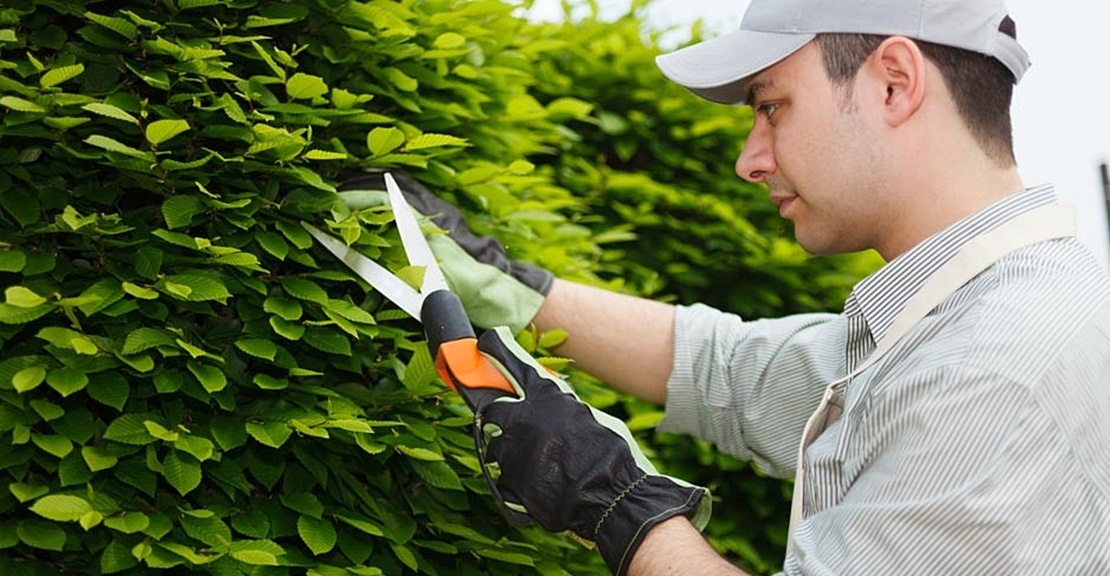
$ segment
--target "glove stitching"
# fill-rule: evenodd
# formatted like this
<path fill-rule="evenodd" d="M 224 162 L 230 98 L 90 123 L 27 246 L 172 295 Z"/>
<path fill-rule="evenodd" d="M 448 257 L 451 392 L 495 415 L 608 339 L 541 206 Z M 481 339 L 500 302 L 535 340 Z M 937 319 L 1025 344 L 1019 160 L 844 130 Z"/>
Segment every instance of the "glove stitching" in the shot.
<path fill-rule="evenodd" d="M 648 474 L 644 473 L 641 477 L 628 486 L 613 500 L 602 514 L 594 528 L 593 539 L 596 541 L 602 526 L 609 516 L 619 503 L 623 499 L 640 484 L 647 480 Z"/>

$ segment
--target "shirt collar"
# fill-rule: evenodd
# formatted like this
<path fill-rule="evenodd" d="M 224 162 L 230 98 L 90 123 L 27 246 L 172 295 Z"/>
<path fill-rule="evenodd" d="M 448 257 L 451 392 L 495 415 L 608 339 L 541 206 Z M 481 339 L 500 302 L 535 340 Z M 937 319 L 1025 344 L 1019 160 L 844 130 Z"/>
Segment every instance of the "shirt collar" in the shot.
<path fill-rule="evenodd" d="M 918 244 L 857 284 L 845 305 L 845 315 L 862 314 L 875 343 L 881 341 L 898 313 L 928 278 L 970 240 L 995 228 L 1013 217 L 1041 206 L 1055 203 L 1055 193 L 1052 185 L 1042 185 L 1007 197 L 955 223 Z"/>

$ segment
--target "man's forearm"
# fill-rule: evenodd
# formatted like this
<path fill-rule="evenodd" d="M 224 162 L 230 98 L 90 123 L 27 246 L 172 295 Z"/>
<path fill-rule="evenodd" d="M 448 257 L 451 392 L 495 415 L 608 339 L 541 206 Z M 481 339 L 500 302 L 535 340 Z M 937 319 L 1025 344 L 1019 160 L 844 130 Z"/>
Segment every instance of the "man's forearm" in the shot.
<path fill-rule="evenodd" d="M 563 329 L 570 333 L 566 342 L 556 349 L 557 353 L 572 359 L 581 368 L 620 390 L 646 400 L 661 404 L 666 400 L 666 383 L 671 371 L 674 342 L 674 307 L 666 304 L 560 280 L 556 280 L 534 321 L 540 330 Z"/>
<path fill-rule="evenodd" d="M 750 576 L 741 570 L 730 564 L 717 553 L 685 517 L 678 516 L 658 524 L 646 536 L 633 558 L 628 571 L 628 576 L 684 576 L 694 574 L 701 576 Z"/>

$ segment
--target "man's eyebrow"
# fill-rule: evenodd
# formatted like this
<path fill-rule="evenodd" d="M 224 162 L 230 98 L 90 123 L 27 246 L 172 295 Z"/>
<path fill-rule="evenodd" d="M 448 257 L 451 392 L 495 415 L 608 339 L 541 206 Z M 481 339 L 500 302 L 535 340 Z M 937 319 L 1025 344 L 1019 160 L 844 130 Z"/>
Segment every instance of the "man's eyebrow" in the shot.
<path fill-rule="evenodd" d="M 773 80 L 763 79 L 765 80 L 755 80 L 750 83 L 747 88 L 745 102 L 750 105 L 754 102 L 759 93 L 764 90 L 773 86 L 774 84 Z"/>

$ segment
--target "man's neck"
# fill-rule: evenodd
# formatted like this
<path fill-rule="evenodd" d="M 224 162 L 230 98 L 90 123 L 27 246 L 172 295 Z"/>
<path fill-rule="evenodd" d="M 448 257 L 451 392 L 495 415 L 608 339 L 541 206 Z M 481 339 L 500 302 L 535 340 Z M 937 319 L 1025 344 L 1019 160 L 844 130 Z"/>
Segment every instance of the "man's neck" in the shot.
<path fill-rule="evenodd" d="M 981 163 L 977 166 L 969 166 L 967 161 L 955 164 L 949 169 L 929 171 L 933 176 L 929 179 L 922 178 L 915 180 L 920 183 L 913 189 L 903 191 L 906 201 L 902 203 L 902 211 L 895 220 L 899 223 L 896 230 L 891 230 L 884 245 L 876 247 L 880 254 L 888 261 L 910 249 L 932 235 L 1008 196 L 1023 190 L 1024 186 L 1016 168 Z"/>

